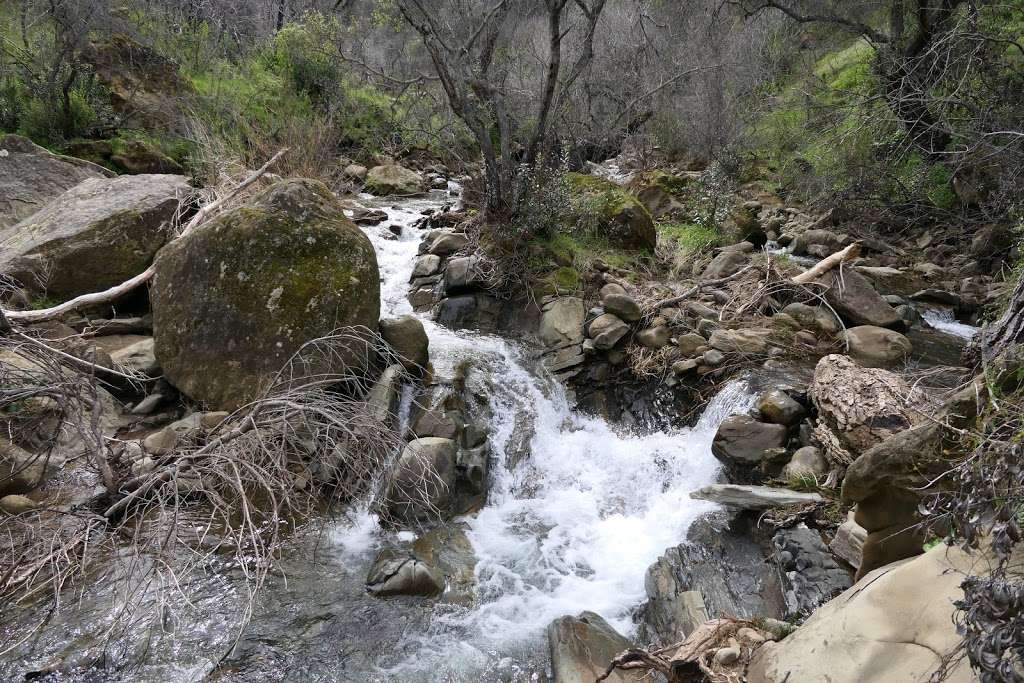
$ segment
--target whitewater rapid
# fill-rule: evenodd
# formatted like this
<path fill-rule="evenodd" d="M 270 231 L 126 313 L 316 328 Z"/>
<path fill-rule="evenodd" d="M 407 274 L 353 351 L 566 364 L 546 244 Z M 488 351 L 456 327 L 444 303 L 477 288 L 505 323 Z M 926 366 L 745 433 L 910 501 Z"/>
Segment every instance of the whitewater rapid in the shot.
<path fill-rule="evenodd" d="M 729 415 L 750 409 L 754 398 L 743 382 L 731 383 L 709 404 L 698 424 L 691 429 L 643 434 L 622 431 L 604 420 L 575 412 L 563 388 L 540 370 L 533 351 L 494 335 L 449 330 L 420 315 L 430 339 L 430 357 L 436 373 L 446 376 L 468 358 L 486 372 L 473 374 L 490 403 L 491 479 L 487 505 L 477 513 L 456 521 L 464 524 L 477 559 L 475 603 L 470 609 L 437 608 L 428 633 L 409 634 L 415 655 L 386 669 L 389 676 L 409 676 L 445 670 L 451 673 L 431 680 L 482 680 L 471 673 L 498 654 L 498 660 L 532 649 L 544 651 L 544 629 L 554 618 L 587 610 L 597 612 L 623 633 L 633 632 L 632 612 L 645 599 L 644 579 L 647 568 L 669 547 L 684 541 L 688 526 L 715 506 L 689 498 L 689 492 L 716 481 L 720 466 L 709 450 L 717 426 Z M 364 230 L 374 244 L 381 273 L 382 318 L 413 313 L 407 299 L 408 285 L 422 234 L 412 227 L 426 209 L 438 208 L 437 198 L 379 207 L 388 212 L 388 220 Z M 356 548 L 388 535 L 364 515 L 351 531 Z M 513 465 L 515 434 L 526 425 L 532 430 L 528 457 Z M 397 240 L 389 227 L 402 226 Z"/>

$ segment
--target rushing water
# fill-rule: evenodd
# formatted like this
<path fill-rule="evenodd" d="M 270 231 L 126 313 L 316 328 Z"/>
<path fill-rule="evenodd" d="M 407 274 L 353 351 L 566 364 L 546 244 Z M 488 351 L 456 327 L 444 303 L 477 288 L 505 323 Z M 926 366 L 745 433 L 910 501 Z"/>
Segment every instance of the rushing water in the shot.
<path fill-rule="evenodd" d="M 953 309 L 944 307 L 928 307 L 921 309 L 920 313 L 925 323 L 934 329 L 962 339 L 970 340 L 979 333 L 980 328 L 957 321 Z"/>
<path fill-rule="evenodd" d="M 463 525 L 476 558 L 474 596 L 469 605 L 419 598 L 374 599 L 365 593 L 362 583 L 379 547 L 408 544 L 414 534 L 382 529 L 366 504 L 324 531 L 315 551 L 283 557 L 281 572 L 270 578 L 245 635 L 213 676 L 217 681 L 541 681 L 547 664 L 545 627 L 556 617 L 588 610 L 598 612 L 624 633 L 634 630 L 631 615 L 644 599 L 644 572 L 666 548 L 682 541 L 691 522 L 715 506 L 689 498 L 689 492 L 715 481 L 719 467 L 709 448 L 716 428 L 727 415 L 750 408 L 753 398 L 743 383 L 732 383 L 710 403 L 696 427 L 671 432 L 631 433 L 575 411 L 562 387 L 543 372 L 532 350 L 497 336 L 446 329 L 421 316 L 430 338 L 430 356 L 437 376 L 448 377 L 467 359 L 483 371 L 469 374 L 490 403 L 491 480 L 488 500 L 483 510 L 453 523 Z M 216 586 L 195 605 L 192 624 L 153 643 L 154 662 L 123 680 L 196 681 L 231 647 L 235 636 L 229 593 Z M 412 226 L 426 209 L 438 209 L 447 198 L 438 194 L 385 207 L 389 220 L 365 230 L 377 252 L 381 275 L 382 318 L 413 312 L 405 297 L 421 236 Z M 74 648 L 89 624 L 70 623 L 75 635 L 48 643 L 50 654 L 24 660 L 36 665 Z M 515 458 L 525 429 L 527 456 Z M 0 658 L 0 674 L 26 670 L 22 667 L 5 668 Z M 402 226 L 396 239 L 389 226 Z M 82 680 L 114 680 L 87 675 Z"/>

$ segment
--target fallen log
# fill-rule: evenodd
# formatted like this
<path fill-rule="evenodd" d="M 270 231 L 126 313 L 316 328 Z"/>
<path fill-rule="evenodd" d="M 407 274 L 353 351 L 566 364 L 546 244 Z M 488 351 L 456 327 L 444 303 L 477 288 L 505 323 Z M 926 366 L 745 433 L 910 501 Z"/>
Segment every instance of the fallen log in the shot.
<path fill-rule="evenodd" d="M 821 261 L 811 268 L 793 277 L 791 281 L 797 284 L 806 284 L 812 281 L 836 267 L 842 263 L 857 257 L 860 252 L 860 247 L 859 243 L 854 243 L 840 251 L 832 254 Z"/>
<path fill-rule="evenodd" d="M 137 287 L 152 279 L 155 273 L 155 265 L 150 265 L 146 270 L 124 282 L 102 291 L 82 295 L 50 308 L 26 311 L 17 311 L 3 310 L 2 314 L 8 322 L 25 323 L 36 323 L 56 319 L 82 308 L 111 302 L 125 295 Z M 198 211 L 175 239 L 181 239 L 207 220 L 210 216 L 258 180 L 287 153 L 288 149 L 282 149 L 261 167 L 223 197 L 203 207 Z"/>

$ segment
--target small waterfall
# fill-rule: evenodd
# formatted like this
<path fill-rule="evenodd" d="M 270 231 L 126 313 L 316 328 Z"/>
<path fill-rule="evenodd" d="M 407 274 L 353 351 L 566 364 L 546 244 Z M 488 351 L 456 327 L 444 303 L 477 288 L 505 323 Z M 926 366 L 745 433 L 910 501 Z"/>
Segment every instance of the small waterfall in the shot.
<path fill-rule="evenodd" d="M 980 328 L 959 322 L 956 318 L 953 309 L 944 307 L 929 307 L 921 309 L 920 313 L 924 321 L 932 328 L 959 338 L 969 340 L 978 334 Z"/>

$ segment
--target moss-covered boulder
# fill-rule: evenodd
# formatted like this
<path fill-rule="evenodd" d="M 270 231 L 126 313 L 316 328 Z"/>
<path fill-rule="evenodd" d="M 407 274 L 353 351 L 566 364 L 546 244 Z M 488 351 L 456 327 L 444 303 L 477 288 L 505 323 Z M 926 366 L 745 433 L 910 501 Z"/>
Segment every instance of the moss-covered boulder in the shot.
<path fill-rule="evenodd" d="M 615 247 L 631 250 L 654 250 L 657 240 L 657 234 L 651 215 L 637 197 L 625 189 L 607 180 L 589 175 L 570 173 L 567 177 L 573 198 L 574 209 L 588 219 L 597 223 L 589 227 Z"/>
<path fill-rule="evenodd" d="M 345 326 L 362 326 L 376 331 L 380 307 L 379 272 L 374 251 L 367 237 L 344 215 L 340 204 L 323 184 L 309 180 L 281 181 L 245 205 L 228 212 L 162 250 L 156 261 L 156 276 L 151 292 L 157 356 L 167 379 L 187 395 L 213 408 L 232 409 L 260 395 L 269 380 L 303 344 Z M 365 350 L 354 348 L 350 355 L 318 360 L 307 368 L 310 373 L 341 371 L 365 363 Z"/>
<path fill-rule="evenodd" d="M 181 164 L 165 154 L 153 144 L 141 139 L 125 139 L 116 138 L 109 140 L 83 140 L 70 143 L 64 148 L 66 154 L 88 160 L 117 173 L 133 175 L 144 174 L 184 174 L 185 170 Z"/>
<path fill-rule="evenodd" d="M 411 196 L 423 194 L 425 190 L 424 179 L 416 172 L 396 164 L 388 164 L 372 168 L 367 174 L 365 182 L 365 191 L 378 196 L 399 195 Z"/>
<path fill-rule="evenodd" d="M 181 202 L 191 191 L 185 178 L 177 175 L 138 175 L 113 178 L 89 178 L 55 198 L 41 210 L 14 225 L 0 229 L 0 271 L 16 280 L 31 291 L 62 299 L 105 289 L 125 281 L 146 269 L 170 235 L 172 220 Z"/>
<path fill-rule="evenodd" d="M 637 174 L 630 183 L 629 188 L 636 196 L 652 216 L 659 217 L 675 212 L 684 210 L 683 198 L 693 181 L 691 175 L 677 176 L 658 170 L 653 170 Z"/>

